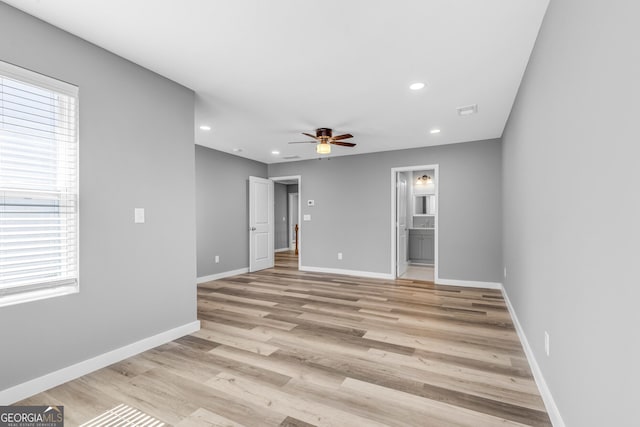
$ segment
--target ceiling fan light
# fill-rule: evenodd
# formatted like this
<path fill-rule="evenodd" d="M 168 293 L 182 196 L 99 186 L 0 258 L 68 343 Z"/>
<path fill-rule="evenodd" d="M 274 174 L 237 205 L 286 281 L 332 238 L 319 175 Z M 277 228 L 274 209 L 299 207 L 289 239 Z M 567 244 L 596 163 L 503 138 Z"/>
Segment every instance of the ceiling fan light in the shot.
<path fill-rule="evenodd" d="M 330 144 L 326 143 L 320 143 L 316 145 L 316 150 L 318 154 L 330 154 L 331 152 L 331 148 Z"/>

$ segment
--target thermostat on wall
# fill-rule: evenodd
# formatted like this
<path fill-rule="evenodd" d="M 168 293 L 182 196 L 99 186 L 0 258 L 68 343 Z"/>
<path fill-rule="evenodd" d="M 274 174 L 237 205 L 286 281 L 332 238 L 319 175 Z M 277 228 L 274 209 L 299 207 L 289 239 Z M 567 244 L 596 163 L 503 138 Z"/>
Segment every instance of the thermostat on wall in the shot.
<path fill-rule="evenodd" d="M 308 200 L 307 202 L 307 206 L 315 206 L 315 200 Z"/>

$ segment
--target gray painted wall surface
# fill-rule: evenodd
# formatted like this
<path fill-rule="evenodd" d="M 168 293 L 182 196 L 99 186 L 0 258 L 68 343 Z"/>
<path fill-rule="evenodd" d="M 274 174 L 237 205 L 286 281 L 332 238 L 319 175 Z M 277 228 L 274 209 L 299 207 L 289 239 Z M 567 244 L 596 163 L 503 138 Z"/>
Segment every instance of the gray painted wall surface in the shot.
<path fill-rule="evenodd" d="M 156 334 L 196 320 L 195 254 L 194 137 L 194 92 L 12 8 L 0 1 L 0 59 L 78 85 L 80 89 L 80 290 L 78 294 L 0 308 L 0 389 L 4 389 Z M 145 207 L 146 224 L 134 224 L 134 207 Z"/>
<path fill-rule="evenodd" d="M 269 176 L 302 175 L 302 214 L 311 214 L 312 220 L 301 224 L 303 266 L 309 266 L 391 274 L 391 167 L 440 164 L 440 218 L 440 278 L 449 279 L 500 282 L 502 277 L 501 272 L 501 144 L 498 139 L 478 142 L 332 158 L 328 160 L 315 160 L 269 165 Z M 309 199 L 315 199 L 315 207 L 306 206 Z M 343 261 L 337 261 L 337 252 L 343 252 Z"/>
<path fill-rule="evenodd" d="M 504 135 L 504 258 L 507 269 L 506 290 L 566 424 L 572 427 L 637 426 L 640 376 L 640 352 L 637 328 L 640 323 L 638 273 L 640 230 L 640 192 L 637 186 L 638 156 L 638 118 L 640 114 L 640 57 L 638 53 L 640 3 L 631 1 L 551 0 L 547 13 Z M 550 332 L 550 357 L 544 354 L 544 331 Z"/>
<path fill-rule="evenodd" d="M 275 249 L 288 248 L 287 239 L 287 223 L 288 215 L 287 211 L 288 205 L 287 185 L 276 183 L 274 185 L 274 230 L 275 234 L 274 239 L 274 243 Z"/>
<path fill-rule="evenodd" d="M 267 166 L 261 163 L 197 145 L 195 149 L 196 179 L 197 262 L 197 276 L 201 277 L 248 267 L 249 255 L 248 176 L 267 177 Z M 220 255 L 220 261 L 217 265 L 214 260 L 215 255 Z"/>

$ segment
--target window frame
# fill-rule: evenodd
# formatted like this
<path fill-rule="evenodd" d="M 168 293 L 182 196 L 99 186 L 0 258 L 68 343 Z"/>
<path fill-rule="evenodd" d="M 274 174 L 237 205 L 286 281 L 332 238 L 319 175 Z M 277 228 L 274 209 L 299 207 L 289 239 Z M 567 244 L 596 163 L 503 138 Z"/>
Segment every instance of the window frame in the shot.
<path fill-rule="evenodd" d="M 80 156 L 79 135 L 79 118 L 80 100 L 79 87 L 64 81 L 0 60 L 0 75 L 29 85 L 33 85 L 45 90 L 52 91 L 75 99 L 74 121 L 75 129 L 74 141 L 76 153 L 73 165 L 75 174 L 75 283 L 55 284 L 61 280 L 52 280 L 36 287 L 25 285 L 24 289 L 6 294 L 2 292 L 4 288 L 0 287 L 0 308 L 7 306 L 72 294 L 79 293 L 80 285 L 80 191 L 79 183 L 80 177 L 79 160 Z"/>

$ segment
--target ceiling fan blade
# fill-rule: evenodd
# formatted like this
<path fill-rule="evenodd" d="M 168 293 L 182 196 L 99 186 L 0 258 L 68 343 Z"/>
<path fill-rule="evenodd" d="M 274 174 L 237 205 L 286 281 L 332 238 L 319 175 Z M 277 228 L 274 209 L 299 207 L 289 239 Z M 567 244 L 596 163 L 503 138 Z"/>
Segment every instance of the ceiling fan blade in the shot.
<path fill-rule="evenodd" d="M 335 141 L 351 138 L 353 138 L 353 135 L 349 134 L 342 134 L 344 135 L 339 135 L 331 138 Z"/>
<path fill-rule="evenodd" d="M 304 131 L 302 134 L 310 137 L 314 139 L 317 139 L 317 137 L 308 133 L 304 133 Z"/>
<path fill-rule="evenodd" d="M 297 141 L 293 142 L 288 142 L 288 144 L 294 144 L 309 143 L 316 144 L 319 142 L 315 141 Z"/>
<path fill-rule="evenodd" d="M 353 147 L 357 145 L 354 143 L 343 142 L 337 141 L 332 141 L 329 143 L 336 145 L 348 147 Z"/>

